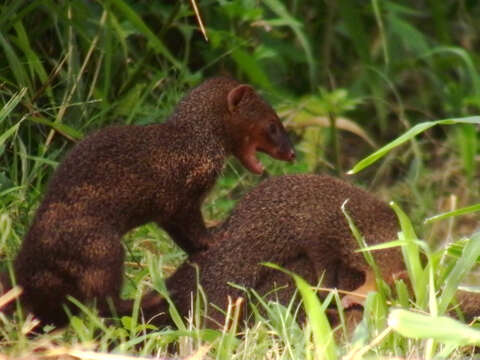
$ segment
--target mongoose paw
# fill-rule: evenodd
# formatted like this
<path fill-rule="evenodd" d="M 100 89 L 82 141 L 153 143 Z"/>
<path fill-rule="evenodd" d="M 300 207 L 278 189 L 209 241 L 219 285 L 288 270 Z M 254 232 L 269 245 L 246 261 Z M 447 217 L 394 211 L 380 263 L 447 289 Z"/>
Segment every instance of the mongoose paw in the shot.
<path fill-rule="evenodd" d="M 344 308 L 349 308 L 356 304 L 363 306 L 367 295 L 371 291 L 376 291 L 376 282 L 375 275 L 370 269 L 365 272 L 365 280 L 363 284 L 342 298 L 342 304 Z"/>
<path fill-rule="evenodd" d="M 359 305 L 363 306 L 365 301 L 365 297 L 359 296 L 353 294 L 349 294 L 345 296 L 344 296 L 341 301 L 344 308 L 347 309 L 355 305 Z"/>

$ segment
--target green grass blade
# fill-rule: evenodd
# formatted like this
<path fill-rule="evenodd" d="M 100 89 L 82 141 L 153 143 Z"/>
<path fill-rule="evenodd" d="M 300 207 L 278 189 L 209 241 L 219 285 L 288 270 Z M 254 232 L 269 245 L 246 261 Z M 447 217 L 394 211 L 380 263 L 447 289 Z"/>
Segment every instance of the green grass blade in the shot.
<path fill-rule="evenodd" d="M 348 199 L 342 204 L 341 209 L 347 220 L 350 230 L 359 244 L 360 249 L 364 249 L 368 247 L 364 237 L 359 231 L 355 225 L 352 218 L 350 217 L 345 208 L 348 203 Z M 372 255 L 369 251 L 364 251 L 363 254 L 365 259 L 368 264 L 373 270 L 377 279 L 381 277 L 381 273 Z"/>
<path fill-rule="evenodd" d="M 175 304 L 171 299 L 165 284 L 165 279 L 163 275 L 159 269 L 163 268 L 162 267 L 161 262 L 156 259 L 152 254 L 148 254 L 147 258 L 147 262 L 150 274 L 152 279 L 153 288 L 164 298 L 168 305 L 169 314 L 173 322 L 178 329 L 183 331 L 187 330 L 182 317 L 176 308 Z"/>
<path fill-rule="evenodd" d="M 3 50 L 4 56 L 6 57 L 9 66 L 17 84 L 17 85 L 25 87 L 31 89 L 32 87 L 31 83 L 26 70 L 23 65 L 24 63 L 17 55 L 10 43 L 0 32 L 0 46 Z"/>
<path fill-rule="evenodd" d="M 265 266 L 284 272 L 293 278 L 303 300 L 306 314 L 312 329 L 313 339 L 315 347 L 315 359 L 326 359 L 328 360 L 337 358 L 335 342 L 333 336 L 333 332 L 331 328 L 327 317 L 322 310 L 322 305 L 318 297 L 311 287 L 304 279 L 297 275 L 272 263 L 264 263 Z"/>
<path fill-rule="evenodd" d="M 469 239 L 462 238 L 462 239 L 453 242 L 448 244 L 446 251 L 447 251 L 447 255 L 454 258 L 459 258 L 461 257 L 465 247 L 468 243 Z M 478 257 L 476 261 L 476 265 L 480 265 L 480 257 Z"/>
<path fill-rule="evenodd" d="M 384 329 L 387 325 L 388 309 L 386 300 L 384 295 L 380 292 L 369 292 L 365 301 L 364 307 L 364 311 L 369 314 L 371 323 L 375 329 Z"/>
<path fill-rule="evenodd" d="M 459 126 L 456 130 L 456 141 L 462 161 L 464 169 L 469 181 L 472 181 L 476 173 L 476 167 L 477 163 L 476 156 L 479 148 L 477 136 L 478 131 L 475 126 L 468 124 Z"/>
<path fill-rule="evenodd" d="M 425 273 L 420 261 L 420 255 L 419 246 L 416 244 L 418 239 L 411 223 L 408 217 L 399 206 L 393 202 L 389 203 L 395 212 L 399 220 L 401 231 L 399 234 L 399 239 L 407 244 L 401 248 L 404 255 L 404 259 L 412 284 L 417 300 L 421 304 L 423 304 L 425 297 L 426 284 L 425 279 Z"/>
<path fill-rule="evenodd" d="M 137 29 L 139 31 L 146 37 L 155 51 L 161 54 L 173 64 L 176 68 L 182 69 L 181 63 L 172 55 L 168 49 L 163 43 L 152 31 L 145 23 L 137 13 L 125 2 L 121 0 L 108 0 L 111 4 L 115 6 Z"/>
<path fill-rule="evenodd" d="M 16 17 L 22 8 L 26 7 L 27 1 L 11 1 L 9 2 L 5 1 L 0 7 L 1 14 L 0 19 L 0 31 L 3 32 L 8 30 L 8 26 L 12 24 L 12 19 Z"/>
<path fill-rule="evenodd" d="M 480 203 L 478 204 L 477 204 L 462 208 L 451 211 L 438 214 L 425 219 L 424 223 L 427 224 L 432 222 L 462 215 L 473 213 L 479 211 L 480 211 Z"/>
<path fill-rule="evenodd" d="M 399 305 L 406 308 L 409 307 L 409 291 L 407 286 L 405 282 L 401 279 L 395 281 L 395 286 L 398 302 Z"/>
<path fill-rule="evenodd" d="M 90 321 L 96 325 L 97 327 L 103 331 L 107 331 L 107 328 L 95 312 L 95 311 L 78 300 L 71 296 L 67 296 L 67 300 L 75 305 L 81 312 L 82 313 L 86 315 Z M 72 318 L 76 318 L 75 316 Z M 66 312 L 69 313 L 69 311 Z"/>
<path fill-rule="evenodd" d="M 429 261 L 425 270 L 428 275 L 428 307 L 431 315 L 435 316 L 439 316 L 438 304 L 436 296 L 435 279 L 435 275 L 434 266 L 433 266 L 431 261 Z"/>
<path fill-rule="evenodd" d="M 278 0 L 264 0 L 263 3 L 267 6 L 277 15 L 291 28 L 298 40 L 304 51 L 309 70 L 310 78 L 310 83 L 313 89 L 316 83 L 316 71 L 317 65 L 313 55 L 313 53 L 310 42 L 302 28 L 302 23 L 298 21 L 293 17 L 289 13 L 287 9 L 283 3 Z"/>
<path fill-rule="evenodd" d="M 232 51 L 232 57 L 235 61 L 238 67 L 244 71 L 248 76 L 251 82 L 259 86 L 264 89 L 271 90 L 272 86 L 265 72 L 262 68 L 257 60 L 251 55 L 245 51 L 239 48 Z"/>
<path fill-rule="evenodd" d="M 397 332 L 403 336 L 416 339 L 434 339 L 439 342 L 446 344 L 453 343 L 458 346 L 472 344 L 480 344 L 480 331 L 466 325 L 454 319 L 444 316 L 435 317 L 412 312 L 402 309 L 395 309 L 390 312 L 388 319 L 388 324 Z"/>
<path fill-rule="evenodd" d="M 393 241 L 392 241 L 379 244 L 370 246 L 367 246 L 363 248 L 355 250 L 357 252 L 361 252 L 372 251 L 388 249 L 390 248 L 402 246 L 407 244 L 405 241 L 397 240 Z"/>
<path fill-rule="evenodd" d="M 390 3 L 385 6 L 385 10 L 387 13 L 387 18 L 389 31 L 391 35 L 404 40 L 403 46 L 407 49 L 416 54 L 422 54 L 429 50 L 430 48 L 428 39 L 423 32 L 419 30 L 417 26 L 409 21 L 408 17 L 398 12 L 398 8 Z"/>
<path fill-rule="evenodd" d="M 102 70 L 103 81 L 103 85 L 102 90 L 104 99 L 108 101 L 110 93 L 110 88 L 113 81 L 112 76 L 113 60 L 112 62 L 113 54 L 113 36 L 112 34 L 114 30 L 113 19 L 112 20 L 113 15 L 109 12 L 110 8 L 105 10 L 108 11 L 107 18 L 106 22 L 107 26 L 103 26 L 103 37 L 104 59 L 102 64 L 103 72 Z"/>
<path fill-rule="evenodd" d="M 23 88 L 20 92 L 14 95 L 3 107 L 0 111 L 0 125 L 4 121 L 15 108 L 25 95 L 27 91 L 27 88 Z M 14 125 L 10 127 L 1 134 L 0 135 L 0 155 L 4 145 L 7 140 L 16 133 L 23 119 L 14 124 Z"/>
<path fill-rule="evenodd" d="M 38 56 L 32 48 L 25 28 L 19 20 L 14 26 L 18 37 L 16 43 L 23 52 L 26 58 L 28 66 L 31 68 L 31 76 L 33 80 L 35 73 L 43 84 L 47 83 L 48 78 L 47 72 L 43 66 L 42 62 Z M 48 95 L 52 100 L 53 98 L 52 88 L 49 85 L 46 89 Z"/>
<path fill-rule="evenodd" d="M 476 69 L 476 66 L 470 54 L 466 50 L 459 47 L 455 47 L 441 46 L 443 47 L 438 47 L 422 55 L 421 57 L 428 57 L 433 55 L 444 54 L 451 54 L 455 55 L 461 59 L 464 63 L 466 69 L 468 73 L 468 77 L 472 82 L 473 89 L 475 94 L 480 95 L 480 77 Z"/>
<path fill-rule="evenodd" d="M 360 161 L 350 170 L 349 169 L 348 174 L 355 174 L 372 164 L 387 154 L 391 150 L 412 139 L 419 134 L 432 127 L 438 125 L 468 124 L 480 124 L 480 116 L 470 116 L 472 117 L 456 118 L 446 119 L 434 121 L 430 121 L 417 124 L 399 137 L 394 140 Z"/>
<path fill-rule="evenodd" d="M 41 117 L 31 117 L 30 120 L 36 123 L 37 123 L 49 126 L 54 129 L 61 134 L 66 137 L 73 140 L 79 140 L 83 138 L 84 134 L 80 131 L 73 128 L 63 123 L 50 121 L 45 118 Z"/>
<path fill-rule="evenodd" d="M 226 315 L 226 321 L 229 325 L 229 329 L 222 332 L 221 338 L 219 342 L 217 360 L 228 360 L 233 358 L 235 349 L 238 345 L 240 341 L 236 338 L 238 325 L 238 320 L 240 316 L 241 302 L 237 304 L 234 300 L 227 310 Z"/>
<path fill-rule="evenodd" d="M 435 31 L 438 39 L 440 39 L 442 43 L 451 43 L 451 36 L 448 24 L 450 15 L 448 3 L 444 2 L 440 2 L 435 0 L 427 0 L 432 13 L 432 17 L 433 23 L 435 27 Z"/>
<path fill-rule="evenodd" d="M 480 232 L 476 232 L 469 240 L 463 250 L 462 255 L 456 262 L 454 267 L 447 277 L 442 295 L 441 295 L 438 308 L 440 314 L 444 313 L 447 309 L 447 308 L 455 294 L 460 283 L 464 277 L 472 268 L 480 255 Z"/>
<path fill-rule="evenodd" d="M 5 120 L 8 115 L 12 112 L 22 99 L 25 95 L 27 91 L 27 88 L 22 88 L 18 93 L 13 96 L 12 97 L 0 110 L 0 124 Z"/>
<path fill-rule="evenodd" d="M 390 59 L 388 47 L 388 43 L 386 39 L 385 29 L 384 28 L 382 16 L 382 11 L 379 0 L 371 0 L 373 11 L 379 31 L 380 36 L 382 44 L 382 46 L 384 57 L 384 61 L 387 66 L 390 62 Z"/>
<path fill-rule="evenodd" d="M 351 0 L 340 0 L 338 3 L 339 10 L 342 17 L 349 36 L 350 36 L 356 51 L 361 58 L 364 65 L 370 65 L 372 61 L 369 50 L 371 47 L 369 42 L 365 23 L 359 8 L 359 4 Z"/>

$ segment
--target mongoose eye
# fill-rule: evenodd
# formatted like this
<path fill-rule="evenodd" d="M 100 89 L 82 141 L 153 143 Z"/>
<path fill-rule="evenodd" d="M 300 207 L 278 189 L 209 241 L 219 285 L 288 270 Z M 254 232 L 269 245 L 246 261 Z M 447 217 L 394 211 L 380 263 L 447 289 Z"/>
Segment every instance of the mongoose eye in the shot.
<path fill-rule="evenodd" d="M 277 124 L 271 123 L 270 124 L 268 128 L 268 130 L 271 135 L 275 135 L 277 133 L 278 129 L 276 125 Z"/>

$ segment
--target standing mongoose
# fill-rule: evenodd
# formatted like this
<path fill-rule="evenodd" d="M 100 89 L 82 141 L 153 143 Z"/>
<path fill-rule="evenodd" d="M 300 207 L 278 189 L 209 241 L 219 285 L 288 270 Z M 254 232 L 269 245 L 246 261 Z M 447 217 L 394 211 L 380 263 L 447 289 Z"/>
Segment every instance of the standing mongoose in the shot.
<path fill-rule="evenodd" d="M 209 302 L 226 309 L 228 295 L 235 298 L 243 295 L 242 291 L 228 285 L 228 281 L 244 287 L 258 289 L 265 293 L 273 286 L 272 279 L 287 279 L 282 275 L 274 275 L 274 270 L 261 266 L 261 262 L 272 262 L 299 272 L 311 283 L 315 284 L 325 271 L 324 286 L 348 287 L 356 292 L 365 293 L 375 288 L 374 277 L 362 254 L 355 251 L 359 246 L 352 234 L 340 206 L 348 199 L 345 208 L 366 240 L 367 244 L 372 245 L 396 239 L 399 228 L 395 214 L 388 205 L 378 200 L 367 192 L 335 178 L 319 175 L 289 175 L 269 178 L 245 195 L 239 202 L 229 218 L 214 231 L 212 243 L 207 250 L 194 254 L 166 281 L 171 297 L 181 314 L 187 315 L 190 308 L 190 294 L 196 290 L 195 269 L 190 264 L 198 265 L 200 282 Z M 390 281 L 394 275 L 405 270 L 399 247 L 372 252 L 385 280 Z M 346 307 L 362 302 L 362 298 L 348 295 L 341 300 Z M 219 323 L 223 323 L 223 314 L 210 306 L 208 316 Z M 165 309 L 159 308 L 145 309 L 148 318 Z M 287 300 L 294 290 L 290 290 L 283 299 Z M 350 273 L 340 269 L 354 269 Z M 156 322 L 161 321 L 161 315 Z"/>
<path fill-rule="evenodd" d="M 219 77 L 205 81 L 185 96 L 165 123 L 146 126 L 114 126 L 95 132 L 76 145 L 60 164 L 53 175 L 43 200 L 39 207 L 14 263 L 16 281 L 23 288 L 22 303 L 42 321 L 62 325 L 68 320 L 62 308 L 68 294 L 81 301 L 96 300 L 99 308 L 106 307 L 106 298 L 111 298 L 118 312 L 128 311 L 131 303 L 119 298 L 123 275 L 124 251 L 120 240 L 125 233 L 134 227 L 153 221 L 159 224 L 183 250 L 189 254 L 207 247 L 208 235 L 200 210 L 201 203 L 221 172 L 227 156 L 234 155 L 252 173 L 262 173 L 263 167 L 255 155 L 256 151 L 262 151 L 277 159 L 291 161 L 295 155 L 284 128 L 274 110 L 249 85 L 241 84 L 231 78 Z"/>

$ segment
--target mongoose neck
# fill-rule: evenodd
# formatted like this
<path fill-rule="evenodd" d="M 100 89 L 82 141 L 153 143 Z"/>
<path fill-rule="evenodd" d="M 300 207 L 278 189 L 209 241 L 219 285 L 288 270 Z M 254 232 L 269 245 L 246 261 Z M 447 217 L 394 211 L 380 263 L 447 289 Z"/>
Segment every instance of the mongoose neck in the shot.
<path fill-rule="evenodd" d="M 167 122 L 179 127 L 184 131 L 199 139 L 208 139 L 215 142 L 223 148 L 226 154 L 232 154 L 232 141 L 226 128 L 226 124 L 229 116 L 227 101 L 227 96 L 230 90 L 239 84 L 236 80 L 226 77 L 217 77 L 206 81 L 197 87 L 191 90 L 188 94 L 184 96 Z"/>

